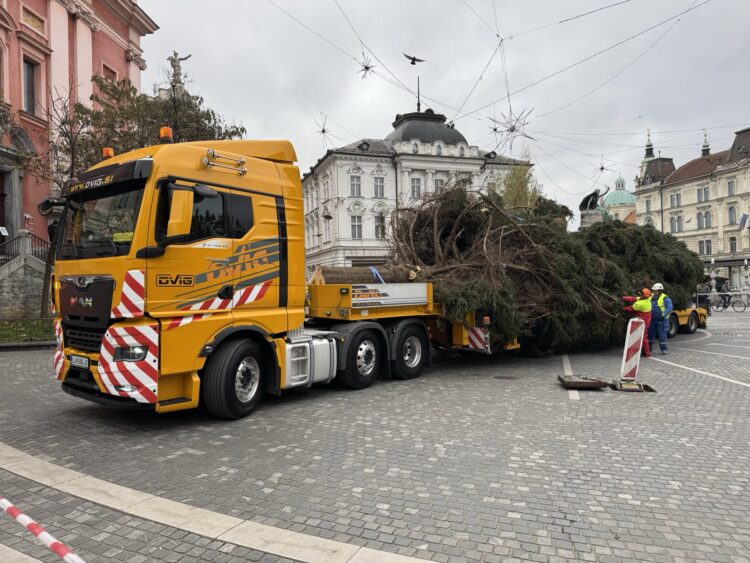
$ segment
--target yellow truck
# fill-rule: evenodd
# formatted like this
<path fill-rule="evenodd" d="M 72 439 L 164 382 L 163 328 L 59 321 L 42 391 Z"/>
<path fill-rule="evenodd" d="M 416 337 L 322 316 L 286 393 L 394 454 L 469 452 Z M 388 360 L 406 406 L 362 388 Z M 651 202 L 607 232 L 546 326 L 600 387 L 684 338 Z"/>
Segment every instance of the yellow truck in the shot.
<path fill-rule="evenodd" d="M 195 408 L 201 401 L 213 415 L 234 420 L 247 415 L 257 406 L 264 392 L 275 393 L 339 379 L 350 388 L 366 388 L 380 376 L 404 379 L 417 377 L 429 362 L 431 343 L 458 349 L 490 351 L 488 319 L 471 316 L 463 324 L 443 320 L 429 284 L 306 284 L 301 182 L 293 146 L 287 141 L 214 141 L 171 144 L 167 131 L 164 143 L 104 159 L 66 189 L 61 200 L 41 202 L 40 212 L 51 212 L 55 203 L 64 204 L 59 226 L 53 286 L 54 324 L 58 343 L 53 362 L 56 375 L 66 393 L 112 407 L 139 407 L 164 412 Z"/>
<path fill-rule="evenodd" d="M 698 307 L 689 307 L 689 308 L 678 310 L 674 310 L 669 317 L 668 336 L 670 338 L 674 337 L 679 332 L 684 332 L 690 334 L 695 333 L 699 327 L 705 327 L 707 323 L 707 313 L 706 309 Z"/>

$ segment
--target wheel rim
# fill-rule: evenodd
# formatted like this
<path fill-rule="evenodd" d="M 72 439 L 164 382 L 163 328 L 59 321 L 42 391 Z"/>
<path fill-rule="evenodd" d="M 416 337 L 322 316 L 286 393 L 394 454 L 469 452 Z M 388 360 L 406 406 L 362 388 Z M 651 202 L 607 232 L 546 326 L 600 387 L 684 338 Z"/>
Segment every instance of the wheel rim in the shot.
<path fill-rule="evenodd" d="M 357 351 L 357 369 L 360 374 L 365 376 L 369 375 L 374 371 L 376 363 L 376 349 L 375 345 L 371 340 L 367 339 L 362 341 L 359 345 Z"/>
<path fill-rule="evenodd" d="M 422 344 L 420 339 L 416 336 L 409 336 L 404 343 L 402 351 L 404 364 L 409 368 L 414 368 L 420 364 L 422 353 Z"/>
<path fill-rule="evenodd" d="M 689 319 L 689 328 L 692 332 L 693 331 L 697 328 L 697 321 L 694 315 L 691 315 Z"/>
<path fill-rule="evenodd" d="M 235 393 L 238 400 L 243 403 L 249 402 L 255 395 L 259 387 L 260 379 L 260 369 L 257 360 L 252 357 L 246 357 L 240 363 L 237 370 L 235 378 Z"/>

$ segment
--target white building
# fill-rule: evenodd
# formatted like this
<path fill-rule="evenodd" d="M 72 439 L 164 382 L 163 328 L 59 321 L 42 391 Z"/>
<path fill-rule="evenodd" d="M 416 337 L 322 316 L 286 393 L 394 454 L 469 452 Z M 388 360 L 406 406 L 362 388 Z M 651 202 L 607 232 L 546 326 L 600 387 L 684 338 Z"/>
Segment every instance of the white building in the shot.
<path fill-rule="evenodd" d="M 665 232 L 670 232 L 701 256 L 708 269 L 716 268 L 717 274 L 729 278 L 734 287 L 744 287 L 748 282 L 748 262 L 750 258 L 750 177 L 750 128 L 736 132 L 732 148 L 712 154 L 709 145 L 705 140 L 700 156 L 675 169 L 670 159 L 657 159 L 668 162 L 660 165 L 664 172 L 655 178 L 646 178 L 643 173 L 655 168 L 657 158 L 649 160 L 642 169 L 641 182 L 636 192 L 636 212 L 638 224 L 650 224 Z"/>
<path fill-rule="evenodd" d="M 425 195 L 460 180 L 470 181 L 472 189 L 493 189 L 513 164 L 531 164 L 481 150 L 475 146 L 470 146 L 462 134 L 446 122 L 446 116 L 427 111 L 397 115 L 393 124 L 394 130 L 383 139 L 364 139 L 343 147 L 330 150 L 304 175 L 302 180 L 305 209 L 305 231 L 308 269 L 318 265 L 341 266 L 377 265 L 387 261 L 389 253 L 386 236 L 392 210 L 413 205 Z"/>

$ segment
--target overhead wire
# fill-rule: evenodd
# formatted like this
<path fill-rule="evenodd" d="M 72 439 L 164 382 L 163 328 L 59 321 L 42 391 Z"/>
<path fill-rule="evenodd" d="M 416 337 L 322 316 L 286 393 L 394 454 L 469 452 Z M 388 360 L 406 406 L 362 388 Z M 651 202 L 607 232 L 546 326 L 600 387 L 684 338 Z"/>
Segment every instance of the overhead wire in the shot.
<path fill-rule="evenodd" d="M 339 127 L 348 135 L 350 136 L 352 141 L 357 140 L 359 137 L 355 135 L 340 123 L 320 108 L 314 101 L 313 97 L 307 88 L 304 81 L 300 79 L 286 60 L 270 41 L 263 32 L 242 4 L 240 0 L 235 0 L 236 3 L 258 33 L 271 50 L 274 52 L 292 77 L 306 95 L 307 99 L 315 108 L 320 114 L 325 116 L 333 123 Z M 344 143 L 348 143 L 349 141 L 336 137 Z M 335 136 L 329 133 L 333 137 Z"/>
<path fill-rule="evenodd" d="M 712 1 L 713 0 L 705 0 L 699 4 L 693 6 L 627 37 L 611 45 L 543 77 L 512 92 L 511 94 L 515 95 L 531 88 L 595 58 L 653 30 L 666 24 Z M 466 113 L 456 119 L 460 119 L 470 114 L 475 114 L 495 104 L 508 98 L 508 94 Z"/>
<path fill-rule="evenodd" d="M 640 53 L 632 60 L 609 78 L 591 90 L 579 97 L 567 103 L 552 110 L 536 116 L 539 119 L 561 111 L 587 98 L 614 80 L 631 67 L 661 41 L 682 19 L 681 17 L 676 20 L 644 50 Z M 694 0 L 692 7 L 699 1 Z"/>
<path fill-rule="evenodd" d="M 509 39 L 514 39 L 538 31 L 546 29 L 553 26 L 569 22 L 598 12 L 630 2 L 632 0 L 621 0 L 611 4 L 567 18 L 530 29 L 507 37 Z"/>

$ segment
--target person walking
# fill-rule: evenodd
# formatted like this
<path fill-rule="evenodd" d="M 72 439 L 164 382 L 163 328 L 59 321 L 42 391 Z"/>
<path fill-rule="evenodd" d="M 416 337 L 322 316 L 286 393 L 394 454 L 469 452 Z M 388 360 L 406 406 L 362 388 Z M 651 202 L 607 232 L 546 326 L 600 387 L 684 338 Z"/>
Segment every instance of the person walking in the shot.
<path fill-rule="evenodd" d="M 623 311 L 630 313 L 644 320 L 646 335 L 650 327 L 652 310 L 651 299 L 651 292 L 648 288 L 644 288 L 639 291 L 639 296 L 623 296 L 622 299 L 628 306 L 623 307 Z M 651 356 L 648 338 L 644 335 L 642 348 L 643 354 L 647 357 Z"/>
<path fill-rule="evenodd" d="M 667 342 L 669 330 L 669 319 L 673 309 L 673 305 L 671 300 L 664 292 L 664 286 L 660 283 L 656 283 L 652 286 L 651 309 L 651 322 L 648 333 L 649 348 L 654 350 L 654 341 L 658 336 L 660 350 L 662 354 L 667 354 Z"/>

